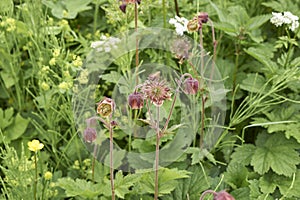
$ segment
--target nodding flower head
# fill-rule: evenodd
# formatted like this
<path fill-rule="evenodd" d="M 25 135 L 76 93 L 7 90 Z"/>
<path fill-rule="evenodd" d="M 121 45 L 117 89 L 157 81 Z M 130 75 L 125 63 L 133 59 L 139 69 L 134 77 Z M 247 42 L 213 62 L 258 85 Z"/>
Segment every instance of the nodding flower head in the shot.
<path fill-rule="evenodd" d="M 152 103 L 157 106 L 161 106 L 163 104 L 164 100 L 168 100 L 171 99 L 171 90 L 165 80 L 160 80 L 160 78 L 159 74 L 155 76 L 151 75 L 150 75 L 143 85 L 141 89 L 143 94 L 144 94 L 146 99 L 147 97 L 151 102 Z"/>
<path fill-rule="evenodd" d="M 214 200 L 235 200 L 234 197 L 233 197 L 228 193 L 225 191 L 220 191 L 222 192 L 218 192 L 214 197 Z"/>
<path fill-rule="evenodd" d="M 97 113 L 102 117 L 108 117 L 112 115 L 115 109 L 115 104 L 114 100 L 113 100 L 109 98 L 105 97 L 103 100 L 96 104 L 98 105 L 97 108 Z"/>
<path fill-rule="evenodd" d="M 128 4 L 132 4 L 136 3 L 140 4 L 141 2 L 141 0 L 119 0 L 123 2 L 122 3 L 119 7 L 122 12 L 125 13 L 126 13 L 126 7 Z"/>
<path fill-rule="evenodd" d="M 183 84 L 184 86 L 184 92 L 187 94 L 193 94 L 191 95 L 197 94 L 197 93 L 199 89 L 199 84 L 198 80 L 191 77 L 190 77 L 186 79 Z"/>
<path fill-rule="evenodd" d="M 143 107 L 144 103 L 144 98 L 142 93 L 138 92 L 135 91 L 135 92 L 129 95 L 128 98 L 128 102 L 129 106 L 133 109 L 141 109 Z"/>
<path fill-rule="evenodd" d="M 95 128 L 91 128 L 89 127 L 85 129 L 83 134 L 84 138 L 84 141 L 90 143 L 94 142 L 96 140 L 97 134 L 96 130 Z"/>
<path fill-rule="evenodd" d="M 194 32 L 199 30 L 202 26 L 202 24 L 199 24 L 198 19 L 196 18 L 194 18 L 188 22 L 187 27 L 188 31 L 190 32 Z"/>
<path fill-rule="evenodd" d="M 198 14 L 198 18 L 199 22 L 204 23 L 206 23 L 208 21 L 209 17 L 207 12 L 201 12 L 199 13 Z"/>

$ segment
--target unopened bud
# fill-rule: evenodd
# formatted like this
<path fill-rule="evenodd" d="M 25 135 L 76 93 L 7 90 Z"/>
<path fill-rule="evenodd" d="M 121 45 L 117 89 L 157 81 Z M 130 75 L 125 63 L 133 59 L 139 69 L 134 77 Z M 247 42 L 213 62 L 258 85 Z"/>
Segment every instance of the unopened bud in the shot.
<path fill-rule="evenodd" d="M 84 138 L 85 142 L 91 143 L 95 141 L 97 136 L 97 134 L 96 129 L 88 127 L 88 129 L 87 127 L 84 131 Z"/>
<path fill-rule="evenodd" d="M 191 95 L 197 94 L 197 93 L 199 89 L 199 84 L 198 80 L 191 77 L 190 77 L 186 79 L 183 84 L 184 86 L 184 92 L 187 94 L 193 94 Z"/>
<path fill-rule="evenodd" d="M 128 102 L 129 106 L 133 109 L 141 109 L 143 107 L 144 103 L 144 99 L 142 94 L 138 92 L 135 92 L 131 94 L 128 97 Z"/>

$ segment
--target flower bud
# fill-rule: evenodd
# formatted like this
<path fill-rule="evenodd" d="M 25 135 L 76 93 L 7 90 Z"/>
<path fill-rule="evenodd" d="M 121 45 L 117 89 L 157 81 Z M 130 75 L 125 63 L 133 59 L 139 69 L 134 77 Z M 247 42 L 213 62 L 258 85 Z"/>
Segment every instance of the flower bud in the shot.
<path fill-rule="evenodd" d="M 214 197 L 214 200 L 235 200 L 234 197 L 233 197 L 228 193 L 225 191 L 220 191 L 222 192 L 218 192 Z"/>
<path fill-rule="evenodd" d="M 126 4 L 122 3 L 124 4 L 122 4 L 119 6 L 120 10 L 124 13 L 126 13 Z"/>
<path fill-rule="evenodd" d="M 112 114 L 115 109 L 115 104 L 113 100 L 109 98 L 106 98 L 104 99 L 98 103 L 97 112 L 101 117 L 107 117 L 111 115 L 112 115 Z"/>
<path fill-rule="evenodd" d="M 97 136 L 97 134 L 96 129 L 88 127 L 88 129 L 87 127 L 84 131 L 84 138 L 85 142 L 91 143 L 95 141 Z"/>
<path fill-rule="evenodd" d="M 187 94 L 193 94 L 191 95 L 197 94 L 197 93 L 199 89 L 199 84 L 198 80 L 191 77 L 190 77 L 186 79 L 183 84 L 184 86 L 184 92 Z"/>
<path fill-rule="evenodd" d="M 198 15 L 198 20 L 202 23 L 206 23 L 208 20 L 208 13 L 204 12 L 200 12 Z"/>
<path fill-rule="evenodd" d="M 143 107 L 144 103 L 144 99 L 142 94 L 138 92 L 135 91 L 135 92 L 129 95 L 128 98 L 128 102 L 129 106 L 133 109 L 141 109 Z"/>

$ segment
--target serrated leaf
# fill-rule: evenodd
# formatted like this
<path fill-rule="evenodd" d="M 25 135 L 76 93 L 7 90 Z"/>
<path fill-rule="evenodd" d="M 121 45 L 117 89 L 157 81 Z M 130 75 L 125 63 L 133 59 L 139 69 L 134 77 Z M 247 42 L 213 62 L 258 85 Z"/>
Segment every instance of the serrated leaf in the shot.
<path fill-rule="evenodd" d="M 259 184 L 260 190 L 264 193 L 268 193 L 266 194 L 273 193 L 275 190 L 277 185 L 275 183 L 273 179 L 274 177 L 272 173 L 267 173 L 269 174 L 266 174 L 259 179 Z"/>
<path fill-rule="evenodd" d="M 187 170 L 193 174 L 190 177 L 190 178 L 179 180 L 179 183 L 175 190 L 170 194 L 168 195 L 166 199 L 177 199 L 186 199 L 188 194 L 191 200 L 194 199 L 199 199 L 199 197 L 203 191 L 207 190 L 211 185 L 211 178 L 205 174 L 203 174 L 206 172 L 203 172 L 200 166 L 196 165 L 190 167 Z"/>
<path fill-rule="evenodd" d="M 241 187 L 243 188 L 239 188 L 231 192 L 231 195 L 237 200 L 249 200 L 250 192 L 250 191 L 249 187 Z"/>
<path fill-rule="evenodd" d="M 216 164 L 216 161 L 213 155 L 206 149 L 197 148 L 193 147 L 189 147 L 186 152 L 188 154 L 192 154 L 192 165 L 196 164 L 203 160 L 205 158 L 206 158 L 211 162 L 215 164 Z"/>
<path fill-rule="evenodd" d="M 126 152 L 125 150 L 118 150 L 114 149 L 113 152 L 113 166 L 114 168 L 118 168 L 120 165 L 121 167 L 122 161 L 124 159 Z M 109 166 L 110 164 L 110 156 L 109 153 L 106 157 L 104 162 L 106 166 Z"/>
<path fill-rule="evenodd" d="M 112 71 L 111 70 L 109 74 L 105 74 L 101 76 L 101 80 L 102 79 L 108 82 L 113 83 L 118 83 L 120 80 L 122 76 L 118 72 Z"/>
<path fill-rule="evenodd" d="M 300 145 L 300 123 L 296 123 L 294 124 L 290 124 L 286 125 L 285 132 L 285 136 L 288 138 L 286 139 L 290 139 L 290 137 L 294 137 Z"/>
<path fill-rule="evenodd" d="M 258 28 L 270 19 L 272 15 L 260 15 L 250 18 L 246 25 L 246 29 L 249 31 L 253 30 Z"/>
<path fill-rule="evenodd" d="M 228 184 L 234 189 L 235 189 L 246 186 L 248 185 L 247 180 L 248 175 L 248 171 L 246 167 L 242 164 L 241 163 L 233 162 L 234 163 L 230 163 L 225 173 L 224 174 L 224 181 Z"/>
<path fill-rule="evenodd" d="M 97 196 L 102 193 L 103 193 L 101 184 L 95 184 L 91 182 L 84 180 L 80 179 L 76 179 L 75 181 L 68 177 L 69 178 L 62 178 L 58 179 L 57 184 L 57 185 L 65 190 L 67 197 L 71 197 L 80 196 L 84 198 L 93 198 Z"/>
<path fill-rule="evenodd" d="M 115 183 L 115 190 L 116 196 L 118 196 L 120 198 L 125 198 L 125 195 L 129 193 L 130 192 L 129 188 L 135 184 L 135 183 L 142 177 L 136 174 L 129 174 L 125 176 L 123 176 L 122 171 L 118 171 L 116 174 L 115 180 L 114 185 Z"/>
<path fill-rule="evenodd" d="M 294 150 L 296 146 L 294 142 L 288 140 L 281 134 L 275 134 L 267 137 L 267 141 L 264 141 L 264 145 L 256 148 L 250 164 L 254 167 L 254 171 L 260 174 L 263 174 L 267 172 L 271 169 L 276 173 L 280 175 L 290 176 L 297 171 L 296 165 L 300 163 L 300 158 L 298 153 Z"/>
<path fill-rule="evenodd" d="M 232 162 L 236 162 L 241 163 L 245 166 L 250 164 L 251 162 L 251 160 L 256 148 L 254 145 L 250 144 L 245 144 L 241 146 L 236 148 L 234 153 L 232 154 L 231 159 L 232 157 Z"/>

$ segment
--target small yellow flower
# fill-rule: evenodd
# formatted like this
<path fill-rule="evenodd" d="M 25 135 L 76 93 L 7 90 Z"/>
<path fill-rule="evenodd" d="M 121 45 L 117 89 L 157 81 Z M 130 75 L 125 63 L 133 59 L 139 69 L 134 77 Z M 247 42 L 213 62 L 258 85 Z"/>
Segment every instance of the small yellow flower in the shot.
<path fill-rule="evenodd" d="M 49 65 L 52 66 L 56 64 L 56 59 L 55 58 L 51 58 L 49 62 Z"/>
<path fill-rule="evenodd" d="M 60 54 L 60 49 L 54 49 L 52 53 L 53 57 L 58 57 Z"/>
<path fill-rule="evenodd" d="M 42 90 L 47 91 L 50 89 L 49 83 L 48 85 L 46 82 L 42 82 L 40 86 Z"/>
<path fill-rule="evenodd" d="M 44 146 L 44 144 L 40 143 L 39 140 L 35 140 L 35 139 L 29 142 L 28 143 L 28 149 L 31 151 L 37 152 L 37 151 L 42 149 Z"/>
<path fill-rule="evenodd" d="M 51 180 L 53 175 L 52 174 L 50 171 L 46 171 L 48 172 L 45 172 L 44 176 L 45 180 Z"/>

